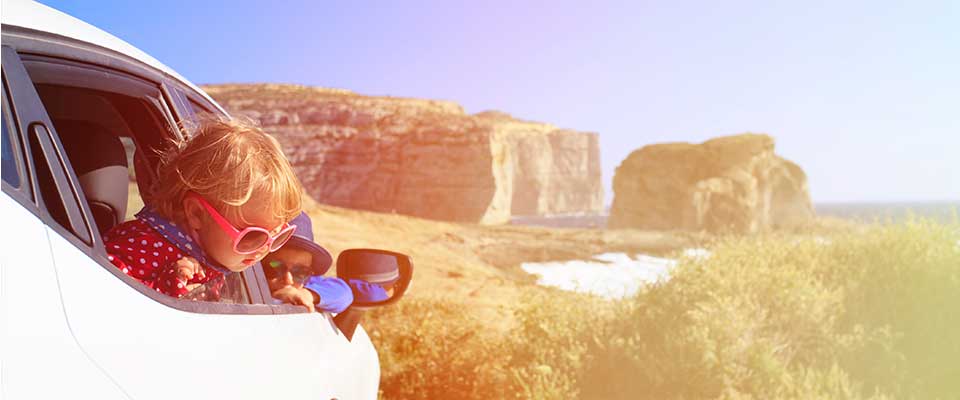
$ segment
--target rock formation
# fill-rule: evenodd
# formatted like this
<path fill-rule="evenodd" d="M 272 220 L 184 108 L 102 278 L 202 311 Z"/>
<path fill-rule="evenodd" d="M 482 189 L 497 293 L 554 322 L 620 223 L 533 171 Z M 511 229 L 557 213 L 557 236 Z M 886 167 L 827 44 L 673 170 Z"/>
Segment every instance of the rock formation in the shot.
<path fill-rule="evenodd" d="M 765 134 L 744 134 L 713 139 L 701 144 L 671 143 L 650 145 L 633 152 L 616 170 L 613 183 L 614 197 L 608 226 L 612 228 L 677 229 L 698 231 L 748 233 L 769 229 L 797 226 L 809 221 L 814 215 L 805 174 L 799 166 L 774 154 L 774 140 Z"/>
<path fill-rule="evenodd" d="M 361 96 L 348 91 L 290 85 L 211 85 L 203 88 L 231 113 L 245 115 L 258 120 L 264 128 L 278 138 L 309 194 L 319 202 L 337 206 L 384 212 L 392 212 L 439 220 L 488 223 L 504 223 L 513 215 L 542 215 L 602 212 L 603 199 L 597 134 L 560 129 L 547 124 L 517 120 L 504 113 L 488 112 L 468 116 L 459 105 L 451 102 L 388 97 Z"/>

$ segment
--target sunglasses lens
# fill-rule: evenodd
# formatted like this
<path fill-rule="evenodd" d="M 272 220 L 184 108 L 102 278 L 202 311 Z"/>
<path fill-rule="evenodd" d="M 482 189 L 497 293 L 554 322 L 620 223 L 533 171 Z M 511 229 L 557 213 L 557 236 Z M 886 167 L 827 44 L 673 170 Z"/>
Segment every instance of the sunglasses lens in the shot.
<path fill-rule="evenodd" d="M 280 233 L 277 237 L 275 237 L 270 249 L 271 251 L 275 251 L 282 247 L 292 236 L 294 232 L 294 229 L 290 229 Z"/>
<path fill-rule="evenodd" d="M 291 266 L 279 260 L 272 260 L 263 264 L 266 266 L 263 269 L 264 273 L 268 279 L 273 279 L 284 278 L 284 275 L 289 272 L 293 281 L 298 284 L 303 284 L 312 274 L 312 269 L 310 266 L 296 265 L 297 264 Z"/>
<path fill-rule="evenodd" d="M 271 260 L 271 261 L 263 263 L 263 271 L 267 279 L 273 279 L 285 271 L 285 265 L 280 261 L 275 260 Z"/>
<path fill-rule="evenodd" d="M 262 247 L 270 239 L 266 232 L 251 230 L 253 231 L 248 231 L 237 241 L 236 248 L 237 251 L 243 253 L 249 253 L 254 252 Z"/>
<path fill-rule="evenodd" d="M 312 269 L 308 266 L 301 266 L 299 265 L 292 268 L 291 273 L 295 281 L 301 284 L 305 283 L 306 279 L 312 275 Z"/>

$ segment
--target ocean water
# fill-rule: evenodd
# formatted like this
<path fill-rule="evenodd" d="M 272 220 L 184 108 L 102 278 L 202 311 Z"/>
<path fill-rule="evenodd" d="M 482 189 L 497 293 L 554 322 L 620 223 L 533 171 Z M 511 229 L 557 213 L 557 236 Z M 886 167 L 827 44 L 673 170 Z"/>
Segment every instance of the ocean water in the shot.
<path fill-rule="evenodd" d="M 601 229 L 606 227 L 608 215 L 568 215 L 546 216 L 513 216 L 509 223 L 513 225 L 520 225 L 556 228 L 582 228 Z"/>
<path fill-rule="evenodd" d="M 577 260 L 560 262 L 526 263 L 521 264 L 522 270 L 538 276 L 537 284 L 554 287 L 564 290 L 592 294 L 610 299 L 616 299 L 630 296 L 636 293 L 642 286 L 669 279 L 670 270 L 677 264 L 677 260 L 640 254 L 630 255 L 623 253 L 603 253 L 595 256 L 589 260 Z M 710 253 L 703 249 L 688 249 L 683 253 L 682 257 L 709 257 Z"/>
<path fill-rule="evenodd" d="M 941 202 L 920 202 L 886 203 L 819 203 L 815 204 L 816 213 L 820 216 L 834 217 L 869 223 L 874 222 L 902 222 L 911 216 L 927 218 L 944 223 L 960 222 L 960 205 L 960 201 L 943 201 Z"/>
<path fill-rule="evenodd" d="M 538 284 L 576 292 L 588 293 L 611 299 L 623 298 L 635 294 L 642 286 L 669 279 L 671 269 L 677 264 L 677 260 L 640 254 L 606 253 L 597 255 L 588 260 L 576 260 L 560 262 L 524 263 L 520 267 L 528 273 L 536 275 Z M 953 202 L 899 203 L 820 203 L 815 205 L 817 215 L 853 220 L 860 222 L 901 222 L 912 216 L 922 217 L 945 223 L 960 222 L 960 201 Z M 517 217 L 512 220 L 512 224 L 562 228 L 602 228 L 606 226 L 607 215 L 571 215 L 548 217 Z M 709 257 L 709 251 L 702 249 L 687 249 L 681 257 Z"/>

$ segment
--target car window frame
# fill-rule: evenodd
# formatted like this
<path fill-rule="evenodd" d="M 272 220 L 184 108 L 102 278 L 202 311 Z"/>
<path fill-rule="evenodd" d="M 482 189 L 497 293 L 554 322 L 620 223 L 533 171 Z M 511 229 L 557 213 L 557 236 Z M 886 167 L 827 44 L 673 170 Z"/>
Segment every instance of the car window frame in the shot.
<path fill-rule="evenodd" d="M 42 204 L 42 200 L 36 198 L 26 207 L 61 236 L 101 266 L 126 284 L 142 294 L 166 306 L 183 311 L 196 313 L 215 314 L 265 315 L 278 313 L 272 306 L 254 302 L 259 289 L 255 291 L 249 285 L 249 279 L 244 278 L 247 288 L 247 295 L 252 304 L 234 304 L 183 300 L 158 293 L 116 268 L 108 259 L 102 240 L 97 229 L 91 228 L 93 219 L 85 198 L 80 193 L 78 181 L 66 157 L 61 155 L 63 147 L 23 65 L 20 59 L 21 55 L 12 44 L 31 42 L 22 36 L 17 40 L 8 40 L 4 26 L 3 48 L 4 80 L 9 87 L 18 86 L 20 92 L 32 91 L 32 94 L 17 94 L 10 90 L 11 94 L 7 100 L 13 105 L 13 111 L 24 108 L 24 104 L 34 103 L 30 107 L 35 117 L 26 117 L 14 112 L 12 116 L 18 133 L 29 132 L 23 124 L 30 124 L 39 120 L 51 137 L 58 161 L 62 164 L 63 169 L 50 172 L 60 174 L 61 183 L 67 182 L 68 188 L 57 187 L 61 190 L 67 189 L 78 200 L 75 206 L 80 211 L 85 221 L 86 228 L 91 232 L 91 243 L 87 244 L 57 222 Z M 30 162 L 26 166 L 29 175 L 33 193 L 37 193 L 35 166 L 29 156 L 25 158 Z M 114 63 L 111 73 L 124 73 L 150 82 L 149 78 L 141 77 L 116 68 L 121 65 Z M 97 68 L 104 68 L 104 65 L 90 64 L 69 57 L 63 60 Z M 168 121 L 172 121 L 165 98 L 158 102 L 164 107 L 164 114 Z M 54 53 L 55 47 L 45 42 L 46 53 Z M 20 141 L 25 153 L 29 153 L 28 141 Z M 43 54 L 48 57 L 61 58 L 70 54 L 53 54 Z M 79 52 L 76 48 L 65 48 L 63 53 L 72 53 Z M 26 51 L 24 55 L 31 56 L 37 54 Z M 20 68 L 7 68 L 14 65 Z M 157 83 L 158 90 L 161 85 Z"/>
<path fill-rule="evenodd" d="M 209 114 L 217 114 L 216 110 L 217 108 L 211 105 L 208 101 L 198 94 L 197 94 L 191 89 L 182 86 L 178 89 L 183 99 L 183 103 L 185 107 L 189 107 L 194 114 L 206 113 Z"/>
<path fill-rule="evenodd" d="M 32 205 L 28 208 L 49 226 L 77 247 L 86 247 L 93 243 L 93 238 L 86 220 L 90 214 L 85 214 L 81 206 L 76 203 L 77 195 L 73 187 L 78 187 L 76 181 L 58 174 L 66 165 L 65 160 L 56 150 L 63 147 L 50 134 L 50 122 L 32 84 L 16 52 L 11 47 L 2 46 L 3 60 L 4 92 L 10 96 L 6 99 L 15 111 L 12 116 L 17 130 L 20 134 L 20 143 L 30 178 L 30 184 L 33 194 Z M 69 228 L 62 226 L 47 209 L 39 187 L 38 168 L 49 168 L 61 201 L 76 205 L 82 211 L 66 210 L 69 204 L 63 204 L 70 224 Z M 33 158 L 32 137 L 36 137 L 42 154 L 46 160 L 46 166 L 37 166 Z M 79 238 L 73 231 L 84 234 Z"/>
<path fill-rule="evenodd" d="M 202 95 L 178 78 L 124 54 L 99 46 L 64 36 L 17 26 L 2 25 L 2 43 L 16 50 L 18 54 L 33 56 L 47 56 L 121 72 L 152 82 L 161 82 L 161 89 L 164 97 L 160 103 L 165 115 L 171 122 L 180 120 L 180 111 L 174 106 L 172 93 L 177 89 L 183 90 L 187 99 L 208 107 L 213 114 L 229 116 L 224 109 L 206 96 Z M 200 313 L 241 314 L 295 314 L 308 312 L 305 307 L 273 304 L 264 275 L 259 266 L 255 265 L 253 274 L 243 273 L 252 303 L 246 305 L 213 303 L 201 303 L 226 307 L 219 310 L 203 310 L 190 303 L 200 303 L 184 301 L 146 290 L 142 284 L 133 287 L 149 297 L 172 308 Z M 267 307 L 266 312 L 262 309 L 243 311 L 228 308 L 230 307 Z M 128 277 L 115 268 L 106 268 L 124 281 Z M 104 257 L 99 258 L 91 254 L 92 258 L 102 265 L 108 262 Z M 30 206 L 24 205 L 39 217 L 39 212 L 35 205 Z M 181 132 L 177 129 L 174 133 L 177 138 L 182 138 Z"/>
<path fill-rule="evenodd" d="M 15 182 L 8 181 L 5 176 L 1 181 L 15 191 L 25 186 L 24 174 L 18 155 L 20 147 L 14 137 L 17 134 L 16 129 L 13 125 L 13 120 L 6 99 L 6 90 L 4 85 L 3 91 L 2 116 L 1 115 L 4 130 L 0 139 L 5 145 L 0 146 L 8 151 L 9 155 L 5 152 L 1 156 L 4 160 L 2 172 L 7 173 L 12 172 L 12 178 Z"/>
<path fill-rule="evenodd" d="M 14 164 L 17 169 L 17 173 L 20 181 L 18 186 L 14 186 L 5 181 L 0 182 L 0 187 L 2 187 L 2 191 L 22 205 L 29 209 L 33 209 L 35 205 L 34 201 L 32 185 L 32 178 L 29 170 L 26 165 L 28 161 L 22 145 L 23 139 L 22 133 L 16 121 L 15 110 L 12 103 L 9 99 L 5 73 L 3 73 L 2 80 L 2 104 L 3 108 L 2 113 L 3 122 L 8 128 L 7 136 L 11 149 Z"/>

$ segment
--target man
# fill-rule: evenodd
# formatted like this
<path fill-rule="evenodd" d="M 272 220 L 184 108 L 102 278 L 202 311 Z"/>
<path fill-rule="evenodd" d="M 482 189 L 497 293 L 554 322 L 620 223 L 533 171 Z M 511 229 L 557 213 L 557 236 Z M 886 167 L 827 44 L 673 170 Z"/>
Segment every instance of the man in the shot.
<path fill-rule="evenodd" d="M 262 261 L 263 268 L 272 296 L 276 299 L 286 303 L 305 306 L 312 312 L 317 311 L 339 313 L 346 309 L 354 301 L 354 296 L 365 301 L 372 302 L 384 300 L 389 297 L 386 291 L 380 286 L 352 278 L 349 285 L 341 279 L 333 277 L 323 277 L 332 263 L 332 257 L 324 248 L 313 241 L 312 222 L 306 213 L 302 213 L 290 223 L 297 226 L 294 236 L 282 247 L 276 251 L 267 255 Z"/>

